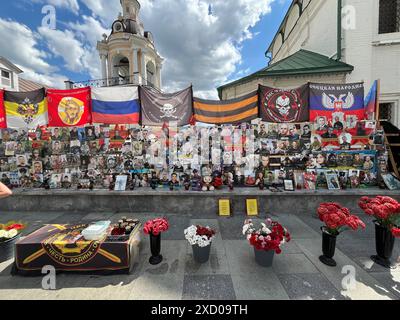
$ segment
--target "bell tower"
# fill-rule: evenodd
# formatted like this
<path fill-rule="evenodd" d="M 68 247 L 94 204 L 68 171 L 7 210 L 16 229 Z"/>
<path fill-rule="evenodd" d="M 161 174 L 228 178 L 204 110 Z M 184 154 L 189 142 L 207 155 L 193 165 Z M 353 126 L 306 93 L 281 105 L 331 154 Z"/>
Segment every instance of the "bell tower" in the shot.
<path fill-rule="evenodd" d="M 138 84 L 152 86 L 161 90 L 162 85 L 161 80 L 161 72 L 163 59 L 157 52 L 153 36 L 150 31 L 145 31 L 143 24 L 140 20 L 139 14 L 141 6 L 138 0 L 120 0 L 122 12 L 113 23 L 111 26 L 111 34 L 103 34 L 103 40 L 98 41 L 97 48 L 101 59 L 102 81 L 102 85 L 110 86 L 115 85 Z"/>

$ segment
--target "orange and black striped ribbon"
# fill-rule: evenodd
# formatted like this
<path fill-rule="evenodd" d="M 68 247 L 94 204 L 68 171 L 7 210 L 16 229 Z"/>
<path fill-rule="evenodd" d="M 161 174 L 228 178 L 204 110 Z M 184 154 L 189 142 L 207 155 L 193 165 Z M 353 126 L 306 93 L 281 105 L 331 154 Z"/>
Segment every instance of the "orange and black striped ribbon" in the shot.
<path fill-rule="evenodd" d="M 217 101 L 194 98 L 194 115 L 196 121 L 211 124 L 237 124 L 250 121 L 258 117 L 258 92 L 256 91 L 244 96 L 233 100 Z"/>

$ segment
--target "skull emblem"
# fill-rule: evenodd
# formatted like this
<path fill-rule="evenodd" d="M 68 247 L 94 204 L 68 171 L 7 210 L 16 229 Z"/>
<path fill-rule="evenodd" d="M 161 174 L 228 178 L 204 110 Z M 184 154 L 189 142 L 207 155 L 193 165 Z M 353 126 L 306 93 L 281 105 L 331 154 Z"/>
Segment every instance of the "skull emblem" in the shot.
<path fill-rule="evenodd" d="M 176 113 L 176 108 L 171 104 L 167 103 L 166 105 L 165 103 L 161 109 L 162 114 L 163 112 L 163 116 L 160 117 L 162 118 L 172 118 L 177 119 L 177 117 L 173 115 Z"/>
<path fill-rule="evenodd" d="M 279 97 L 278 98 L 276 101 L 276 107 L 281 115 L 284 116 L 288 116 L 291 108 L 290 103 L 290 99 L 288 96 L 284 95 L 283 95 Z"/>

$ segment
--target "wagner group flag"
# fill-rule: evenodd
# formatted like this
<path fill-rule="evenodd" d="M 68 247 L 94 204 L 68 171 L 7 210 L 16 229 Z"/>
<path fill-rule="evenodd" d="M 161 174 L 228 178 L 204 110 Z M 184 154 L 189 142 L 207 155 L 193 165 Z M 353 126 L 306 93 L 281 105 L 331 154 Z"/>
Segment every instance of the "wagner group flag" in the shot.
<path fill-rule="evenodd" d="M 245 96 L 236 99 L 220 101 L 207 100 L 196 98 L 194 98 L 194 112 L 196 121 L 209 124 L 238 124 L 244 122 L 248 122 L 258 117 L 258 90 Z"/>
<path fill-rule="evenodd" d="M 0 90 L 0 129 L 6 128 L 7 127 L 5 115 L 4 101 L 3 96 L 4 98 L 4 91 L 2 90 Z"/>
<path fill-rule="evenodd" d="M 49 113 L 49 126 L 54 127 L 59 127 L 82 126 L 90 122 L 91 122 L 91 112 L 90 108 L 91 102 L 90 86 L 85 88 L 69 90 L 62 90 L 48 89 L 47 92 L 48 107 Z"/>
<path fill-rule="evenodd" d="M 264 122 L 285 123 L 305 122 L 309 120 L 309 95 L 308 84 L 295 89 L 280 89 L 267 87 L 260 85 L 259 89 L 260 97 L 260 116 Z"/>
<path fill-rule="evenodd" d="M 92 123 L 115 124 L 138 124 L 140 116 L 140 106 L 138 94 L 138 87 L 121 87 L 99 88 L 91 88 L 92 104 Z"/>
<path fill-rule="evenodd" d="M 16 128 L 35 129 L 39 126 L 48 125 L 48 113 L 47 102 L 45 96 L 45 89 L 44 88 L 33 91 L 27 92 L 20 92 L 4 91 L 4 104 L 6 116 L 6 123 L 8 128 Z"/>
<path fill-rule="evenodd" d="M 184 126 L 189 124 L 193 114 L 192 107 L 192 86 L 186 89 L 172 94 L 166 94 L 160 93 L 150 88 L 140 87 L 140 92 L 142 125 L 153 126 L 162 126 L 164 123 L 173 122 L 177 124 L 177 126 Z"/>
<path fill-rule="evenodd" d="M 321 117 L 326 119 L 326 121 L 333 123 L 338 119 L 341 121 L 350 121 L 350 117 L 354 121 L 364 120 L 365 116 L 364 111 L 364 83 L 338 84 L 323 84 L 309 83 L 310 91 L 310 121 L 315 121 Z"/>

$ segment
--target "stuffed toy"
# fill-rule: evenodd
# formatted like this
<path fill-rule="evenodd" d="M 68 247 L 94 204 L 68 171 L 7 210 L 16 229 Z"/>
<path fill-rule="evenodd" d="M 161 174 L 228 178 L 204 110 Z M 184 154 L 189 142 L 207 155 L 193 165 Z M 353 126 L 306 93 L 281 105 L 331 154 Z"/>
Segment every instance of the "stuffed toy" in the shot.
<path fill-rule="evenodd" d="M 202 190 L 205 191 L 211 191 L 215 190 L 214 186 L 212 184 L 212 180 L 213 180 L 211 176 L 209 175 L 205 176 L 203 178 Z"/>

